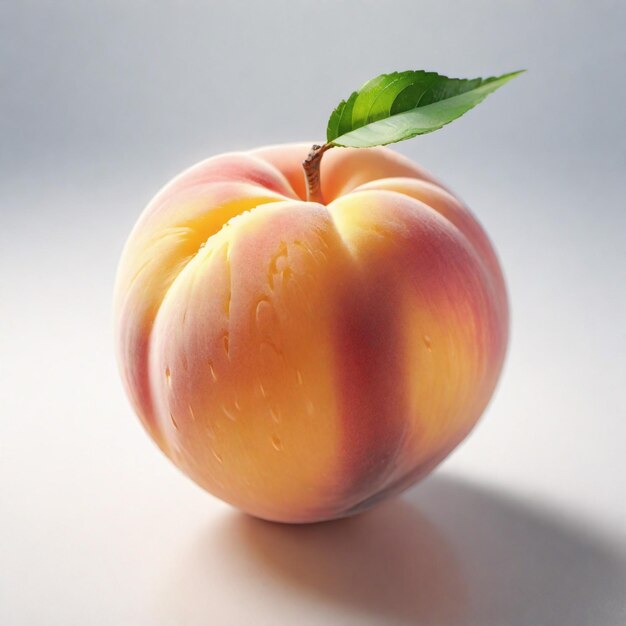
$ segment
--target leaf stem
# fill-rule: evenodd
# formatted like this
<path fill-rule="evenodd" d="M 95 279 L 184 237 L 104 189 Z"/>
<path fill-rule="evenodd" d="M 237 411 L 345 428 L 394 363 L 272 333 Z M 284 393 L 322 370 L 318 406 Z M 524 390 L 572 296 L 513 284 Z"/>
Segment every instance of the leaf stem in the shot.
<path fill-rule="evenodd" d="M 321 189 L 320 172 L 321 159 L 325 151 L 334 146 L 328 143 L 320 146 L 316 144 L 313 145 L 307 157 L 302 163 L 307 185 L 307 201 L 312 202 L 324 203 Z"/>

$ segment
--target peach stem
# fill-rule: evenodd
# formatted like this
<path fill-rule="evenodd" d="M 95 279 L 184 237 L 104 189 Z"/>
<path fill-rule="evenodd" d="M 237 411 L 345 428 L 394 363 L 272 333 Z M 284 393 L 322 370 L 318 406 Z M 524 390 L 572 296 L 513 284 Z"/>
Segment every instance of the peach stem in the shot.
<path fill-rule="evenodd" d="M 314 144 L 307 157 L 302 164 L 304 171 L 307 184 L 307 201 L 312 202 L 317 202 L 323 204 L 324 200 L 322 195 L 320 179 L 320 169 L 321 159 L 325 151 L 334 146 L 331 144 L 318 145 Z"/>

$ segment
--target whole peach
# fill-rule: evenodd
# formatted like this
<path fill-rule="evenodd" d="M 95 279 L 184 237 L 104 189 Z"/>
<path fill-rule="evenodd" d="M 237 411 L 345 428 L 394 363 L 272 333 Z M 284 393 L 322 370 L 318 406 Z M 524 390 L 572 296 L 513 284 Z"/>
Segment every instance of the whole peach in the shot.
<path fill-rule="evenodd" d="M 148 205 L 131 234 L 122 257 L 116 285 L 116 318 L 119 361 L 126 389 L 143 424 L 164 453 L 191 478 L 214 495 L 257 517 L 286 522 L 311 522 L 354 514 L 405 488 L 431 470 L 465 437 L 486 407 L 499 375 L 507 343 L 508 317 L 505 287 L 496 256 L 482 228 L 459 200 L 415 164 L 386 148 L 330 150 L 323 159 L 321 182 L 325 204 L 307 201 L 302 165 L 309 145 L 286 145 L 218 156 L 199 163 L 173 180 Z"/>

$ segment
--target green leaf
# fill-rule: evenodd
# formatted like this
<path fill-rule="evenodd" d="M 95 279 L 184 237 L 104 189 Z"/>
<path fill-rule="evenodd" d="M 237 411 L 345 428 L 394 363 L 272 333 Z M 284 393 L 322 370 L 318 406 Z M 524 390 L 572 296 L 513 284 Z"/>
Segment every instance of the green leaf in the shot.
<path fill-rule="evenodd" d="M 348 99 L 341 102 L 331 114 L 327 129 L 327 143 L 337 146 L 362 148 L 389 144 L 434 131 L 456 119 L 481 102 L 485 97 L 522 72 L 518 71 L 497 77 L 469 79 L 452 79 L 433 72 L 417 71 L 407 71 L 381 75 L 364 84 L 358 91 L 352 93 Z"/>

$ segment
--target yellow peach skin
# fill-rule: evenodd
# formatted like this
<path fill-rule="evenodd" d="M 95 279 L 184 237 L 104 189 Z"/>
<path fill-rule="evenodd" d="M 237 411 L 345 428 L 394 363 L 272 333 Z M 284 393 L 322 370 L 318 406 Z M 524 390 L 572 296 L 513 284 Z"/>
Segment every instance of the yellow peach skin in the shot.
<path fill-rule="evenodd" d="M 499 375 L 507 343 L 508 318 L 506 292 L 498 262 L 483 229 L 460 201 L 415 164 L 386 148 L 329 150 L 322 162 L 322 190 L 326 205 L 307 201 L 302 165 L 309 145 L 287 145 L 213 157 L 180 174 L 151 201 L 131 234 L 121 259 L 115 291 L 118 357 L 124 383 L 136 411 L 153 440 L 178 467 L 209 492 L 255 516 L 283 522 L 310 522 L 350 515 L 406 487 L 431 470 L 466 436 L 486 407 Z"/>

